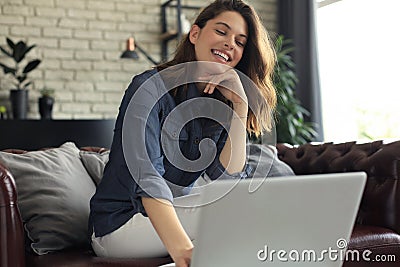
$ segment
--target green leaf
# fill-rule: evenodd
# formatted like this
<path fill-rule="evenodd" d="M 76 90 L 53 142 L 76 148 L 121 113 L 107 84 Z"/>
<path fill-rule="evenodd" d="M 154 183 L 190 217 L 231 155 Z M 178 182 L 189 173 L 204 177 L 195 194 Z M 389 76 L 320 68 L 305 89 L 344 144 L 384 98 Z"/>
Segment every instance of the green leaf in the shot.
<path fill-rule="evenodd" d="M 292 47 L 287 47 L 289 48 L 285 48 L 280 51 L 280 53 L 284 54 L 288 54 L 294 51 L 294 48 Z"/>
<path fill-rule="evenodd" d="M 26 73 L 28 73 L 36 68 L 41 62 L 41 60 L 35 59 L 37 60 L 33 60 L 29 62 L 26 66 L 23 71 L 24 75 Z"/>
<path fill-rule="evenodd" d="M 296 130 L 294 124 L 293 125 L 292 121 L 288 121 L 288 128 L 290 135 L 290 136 L 294 137 L 296 134 Z"/>
<path fill-rule="evenodd" d="M 27 89 L 28 86 L 31 85 L 32 82 L 29 82 L 25 84 L 23 88 L 26 89 Z"/>
<path fill-rule="evenodd" d="M 15 45 L 13 41 L 11 39 L 7 38 L 6 39 L 7 43 L 12 50 L 16 49 L 15 48 Z"/>
<path fill-rule="evenodd" d="M 25 55 L 32 49 L 37 46 L 35 45 L 31 45 L 30 47 L 26 48 L 25 53 Z"/>
<path fill-rule="evenodd" d="M 0 49 L 6 56 L 7 54 L 7 56 L 12 58 L 12 54 L 11 54 L 6 50 L 2 47 L 0 45 Z"/>
<path fill-rule="evenodd" d="M 16 73 L 16 69 L 14 68 L 9 67 L 1 63 L 0 64 L 1 68 L 2 67 L 5 74 L 10 73 L 14 75 L 14 77 Z"/>
<path fill-rule="evenodd" d="M 21 62 L 24 58 L 26 54 L 26 46 L 25 42 L 21 41 L 19 41 L 16 45 L 13 52 L 13 56 L 15 60 L 17 63 Z"/>
<path fill-rule="evenodd" d="M 20 75 L 22 76 L 17 76 L 17 80 L 18 80 L 20 84 L 24 82 L 26 80 L 27 76 L 25 75 Z"/>
<path fill-rule="evenodd" d="M 303 107 L 301 106 L 299 106 L 299 111 L 305 115 L 308 116 L 310 115 L 310 112 Z"/>

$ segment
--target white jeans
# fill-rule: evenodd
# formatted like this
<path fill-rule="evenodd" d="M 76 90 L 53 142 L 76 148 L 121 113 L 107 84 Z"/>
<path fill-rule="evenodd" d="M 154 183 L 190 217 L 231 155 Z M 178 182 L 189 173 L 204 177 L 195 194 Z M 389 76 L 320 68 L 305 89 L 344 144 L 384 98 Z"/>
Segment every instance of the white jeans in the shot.
<path fill-rule="evenodd" d="M 141 213 L 137 213 L 128 221 L 118 229 L 102 237 L 96 237 L 92 234 L 92 246 L 97 256 L 104 257 L 127 258 L 158 257 L 167 256 L 168 252 L 162 242 L 155 230 L 148 217 L 143 216 Z M 199 195 L 194 194 L 175 198 L 174 201 L 175 210 L 182 225 L 191 240 L 196 238 L 196 226 L 199 210 L 202 207 L 191 208 L 187 208 L 198 201 Z"/>

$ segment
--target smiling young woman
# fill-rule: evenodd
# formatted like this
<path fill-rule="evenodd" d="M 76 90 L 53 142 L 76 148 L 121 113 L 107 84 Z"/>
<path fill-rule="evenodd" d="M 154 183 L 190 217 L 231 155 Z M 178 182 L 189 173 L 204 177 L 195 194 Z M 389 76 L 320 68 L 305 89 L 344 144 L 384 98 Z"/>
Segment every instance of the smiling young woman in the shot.
<path fill-rule="evenodd" d="M 124 95 L 116 123 L 109 161 L 106 166 L 102 180 L 91 200 L 90 226 L 92 246 L 98 256 L 119 257 L 152 257 L 170 254 L 177 266 L 189 266 L 195 235 L 194 227 L 199 208 L 188 210 L 177 206 L 184 201 L 186 208 L 194 200 L 189 191 L 201 175 L 207 175 L 211 180 L 222 179 L 238 179 L 248 177 L 251 171 L 246 161 L 246 142 L 247 132 L 258 135 L 263 131 L 272 129 L 272 113 L 276 104 L 276 96 L 272 81 L 272 77 L 275 61 L 275 54 L 266 32 L 253 8 L 240 0 L 217 0 L 204 8 L 177 49 L 175 57 L 170 61 L 135 76 Z M 178 126 L 180 133 L 172 132 L 170 137 L 164 139 L 162 130 L 172 113 L 185 103 L 191 103 L 202 99 L 215 100 L 206 103 L 220 103 L 231 110 L 227 115 L 229 128 L 219 124 L 215 118 L 193 117 L 188 122 Z M 180 65 L 196 62 L 207 63 L 197 75 L 197 81 L 174 88 L 154 103 L 150 103 L 154 92 L 158 91 L 162 85 L 148 82 L 151 78 L 164 71 Z M 170 143 L 178 142 L 181 154 L 192 163 L 201 157 L 199 141 L 205 138 L 211 139 L 216 147 L 215 157 L 211 158 L 208 165 L 195 171 L 179 167 L 174 161 L 175 157 L 169 158 L 166 149 Z M 123 144 L 123 127 L 127 127 L 128 121 L 134 129 L 139 128 L 138 133 L 128 137 L 132 142 L 145 140 L 145 151 L 140 151 L 134 143 L 131 150 Z M 243 74 L 256 86 L 258 107 L 250 109 L 248 101 L 252 96 L 246 93 L 248 89 L 239 74 Z M 130 103 L 133 99 L 138 110 L 149 110 L 148 114 L 132 112 Z M 173 185 L 179 186 L 180 190 L 175 190 Z M 133 173 L 128 166 L 134 166 Z M 149 164 L 142 158 L 148 158 Z M 214 108 L 206 105 L 208 109 Z"/>

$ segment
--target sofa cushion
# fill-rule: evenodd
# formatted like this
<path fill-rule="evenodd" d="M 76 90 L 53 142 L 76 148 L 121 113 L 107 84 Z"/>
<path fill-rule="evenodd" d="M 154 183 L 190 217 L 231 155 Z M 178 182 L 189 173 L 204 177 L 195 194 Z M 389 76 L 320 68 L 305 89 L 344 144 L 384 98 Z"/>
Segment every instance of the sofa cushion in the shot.
<path fill-rule="evenodd" d="M 0 160 L 10 171 L 13 175 L 17 186 L 18 204 L 28 237 L 32 241 L 30 245 L 34 252 L 40 255 L 70 247 L 85 246 L 89 245 L 87 237 L 87 225 L 89 210 L 89 201 L 95 190 L 95 185 L 81 162 L 79 150 L 74 143 L 68 142 L 57 148 L 40 151 L 34 151 L 21 154 L 14 154 L 0 151 Z"/>
<path fill-rule="evenodd" d="M 104 169 L 107 162 L 108 162 L 109 156 L 110 151 L 104 151 L 100 153 L 91 151 L 80 151 L 80 154 L 82 162 L 87 171 L 97 186 L 99 184 L 102 178 Z"/>
<path fill-rule="evenodd" d="M 289 176 L 295 175 L 290 166 L 278 158 L 276 147 L 269 145 L 255 144 L 249 143 L 247 148 L 249 153 L 248 158 L 248 163 L 251 167 L 250 177 L 266 177 Z M 94 151 L 85 151 L 81 150 L 80 154 L 82 162 L 90 176 L 97 185 L 99 184 L 102 178 L 104 169 L 109 159 L 110 150 L 98 152 Z M 204 184 L 203 180 L 199 178 L 196 182 L 194 187 Z"/>

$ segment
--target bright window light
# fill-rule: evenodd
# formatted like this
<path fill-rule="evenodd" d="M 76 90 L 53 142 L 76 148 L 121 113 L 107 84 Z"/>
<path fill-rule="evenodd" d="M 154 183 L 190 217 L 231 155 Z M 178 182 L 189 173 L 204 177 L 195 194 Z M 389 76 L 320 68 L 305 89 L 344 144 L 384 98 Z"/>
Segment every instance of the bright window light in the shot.
<path fill-rule="evenodd" d="M 341 142 L 346 141 L 365 141 L 383 139 L 387 141 L 400 139 L 400 48 L 400 34 L 398 34 L 400 2 L 396 0 L 344 0 L 317 9 L 317 30 L 323 118 L 325 141 Z"/>

